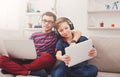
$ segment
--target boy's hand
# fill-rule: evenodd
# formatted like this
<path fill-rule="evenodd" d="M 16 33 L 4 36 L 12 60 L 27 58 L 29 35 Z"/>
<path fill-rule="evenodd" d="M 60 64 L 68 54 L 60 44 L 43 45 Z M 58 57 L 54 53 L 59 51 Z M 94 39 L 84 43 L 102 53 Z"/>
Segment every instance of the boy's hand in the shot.
<path fill-rule="evenodd" d="M 91 57 L 93 57 L 97 56 L 97 52 L 95 48 L 92 48 L 88 55 Z"/>
<path fill-rule="evenodd" d="M 62 57 L 62 61 L 64 61 L 66 65 L 68 65 L 70 61 L 70 57 L 67 55 L 63 55 Z"/>

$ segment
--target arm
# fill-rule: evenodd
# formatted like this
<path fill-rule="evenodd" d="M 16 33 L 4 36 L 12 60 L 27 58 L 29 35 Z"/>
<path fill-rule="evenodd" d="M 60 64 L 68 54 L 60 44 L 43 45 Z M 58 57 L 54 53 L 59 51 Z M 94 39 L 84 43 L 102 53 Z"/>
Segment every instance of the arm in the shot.
<path fill-rule="evenodd" d="M 83 34 L 79 31 L 72 31 L 73 35 L 73 40 L 77 42 L 81 36 Z"/>
<path fill-rule="evenodd" d="M 67 55 L 62 55 L 62 52 L 61 51 L 57 51 L 56 56 L 57 60 L 62 61 L 64 61 L 66 65 L 68 65 L 70 60 L 70 57 Z"/>
<path fill-rule="evenodd" d="M 62 52 L 61 51 L 57 51 L 56 56 L 57 60 L 62 61 Z"/>

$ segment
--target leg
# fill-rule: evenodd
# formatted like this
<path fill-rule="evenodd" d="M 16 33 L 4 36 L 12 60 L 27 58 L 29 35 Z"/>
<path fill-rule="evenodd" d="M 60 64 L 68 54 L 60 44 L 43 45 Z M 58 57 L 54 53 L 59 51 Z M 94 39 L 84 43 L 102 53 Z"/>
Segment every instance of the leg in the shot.
<path fill-rule="evenodd" d="M 84 65 L 86 66 L 82 67 L 79 69 L 81 73 L 81 76 L 79 77 L 96 77 L 98 73 L 98 70 L 94 65 L 88 64 L 89 65 Z"/>
<path fill-rule="evenodd" d="M 9 58 L 5 56 L 0 56 L 0 68 L 1 68 L 13 74 L 18 75 L 27 75 L 28 74 L 28 70 L 22 66 L 15 62 Z"/>
<path fill-rule="evenodd" d="M 88 77 L 96 77 L 98 73 L 98 70 L 96 66 L 89 64 L 87 66 L 88 72 L 87 70 L 88 74 Z"/>
<path fill-rule="evenodd" d="M 43 77 L 48 77 L 48 74 L 45 69 L 41 69 L 39 70 L 35 70 L 30 72 L 30 75 Z"/>
<path fill-rule="evenodd" d="M 29 70 L 35 70 L 44 69 L 42 68 L 47 69 L 48 69 L 52 67 L 53 66 L 55 61 L 54 62 L 54 58 L 48 53 L 44 52 L 42 52 L 40 57 L 39 57 L 32 62 L 28 64 L 24 64 L 24 67 L 28 69 Z"/>
<path fill-rule="evenodd" d="M 15 60 L 10 59 L 7 57 L 6 56 L 0 56 L 0 66 L 2 68 L 2 72 L 3 74 L 14 74 L 14 75 L 28 75 L 28 70 L 24 67 L 22 65 L 19 65 L 19 64 L 22 64 L 22 62 L 24 62 L 24 63 L 30 63 L 31 61 L 22 61 L 18 59 L 15 59 Z M 48 74 L 47 73 L 45 69 L 35 70 L 35 71 L 32 71 L 30 72 L 30 75 L 34 75 L 35 76 L 47 77 Z M 15 61 L 15 62 L 14 61 Z M 18 61 L 19 61 L 19 62 Z M 17 62 L 18 62 L 18 63 Z"/>
<path fill-rule="evenodd" d="M 52 70 L 51 77 L 66 77 L 66 68 L 67 68 L 64 62 L 60 62 L 60 65 L 59 63 L 53 71 Z"/>
<path fill-rule="evenodd" d="M 69 68 L 70 74 L 70 76 L 68 77 L 96 77 L 98 72 L 98 69 L 93 65 L 87 63 L 89 62 L 86 61 L 81 63 L 80 63 L 74 66 Z"/>

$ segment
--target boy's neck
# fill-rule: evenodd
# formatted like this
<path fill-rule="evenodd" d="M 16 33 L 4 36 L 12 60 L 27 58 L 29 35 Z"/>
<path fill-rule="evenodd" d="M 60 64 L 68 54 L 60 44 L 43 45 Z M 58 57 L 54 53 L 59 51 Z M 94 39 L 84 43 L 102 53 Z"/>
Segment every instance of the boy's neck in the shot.
<path fill-rule="evenodd" d="M 47 31 L 43 30 L 41 31 L 44 33 L 49 33 L 53 31 L 51 30 Z"/>
<path fill-rule="evenodd" d="M 73 38 L 73 35 L 71 33 L 70 37 L 66 38 L 66 41 L 70 44 Z"/>

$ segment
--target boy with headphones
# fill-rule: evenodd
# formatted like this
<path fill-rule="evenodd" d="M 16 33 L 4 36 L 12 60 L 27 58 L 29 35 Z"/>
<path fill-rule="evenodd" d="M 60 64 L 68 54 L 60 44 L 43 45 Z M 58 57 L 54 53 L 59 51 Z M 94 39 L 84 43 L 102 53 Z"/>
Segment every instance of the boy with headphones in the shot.
<path fill-rule="evenodd" d="M 53 75 L 50 77 L 96 77 L 98 72 L 97 68 L 93 65 L 87 63 L 89 62 L 85 61 L 83 62 L 78 64 L 71 67 L 66 66 L 69 64 L 70 60 L 70 59 L 69 55 L 66 55 L 65 52 L 65 48 L 71 45 L 72 42 L 79 43 L 83 41 L 88 40 L 88 38 L 84 36 L 81 36 L 78 41 L 74 42 L 76 41 L 73 41 L 73 36 L 72 31 L 74 28 L 73 24 L 72 23 L 69 19 L 65 17 L 62 17 L 58 19 L 55 24 L 56 31 L 60 34 L 62 38 L 59 40 L 58 41 L 56 45 L 56 57 L 59 62 L 60 60 L 60 63 L 56 66 L 51 75 Z M 94 57 L 98 54 L 97 53 L 95 48 L 92 48 L 88 55 L 92 57 Z"/>

